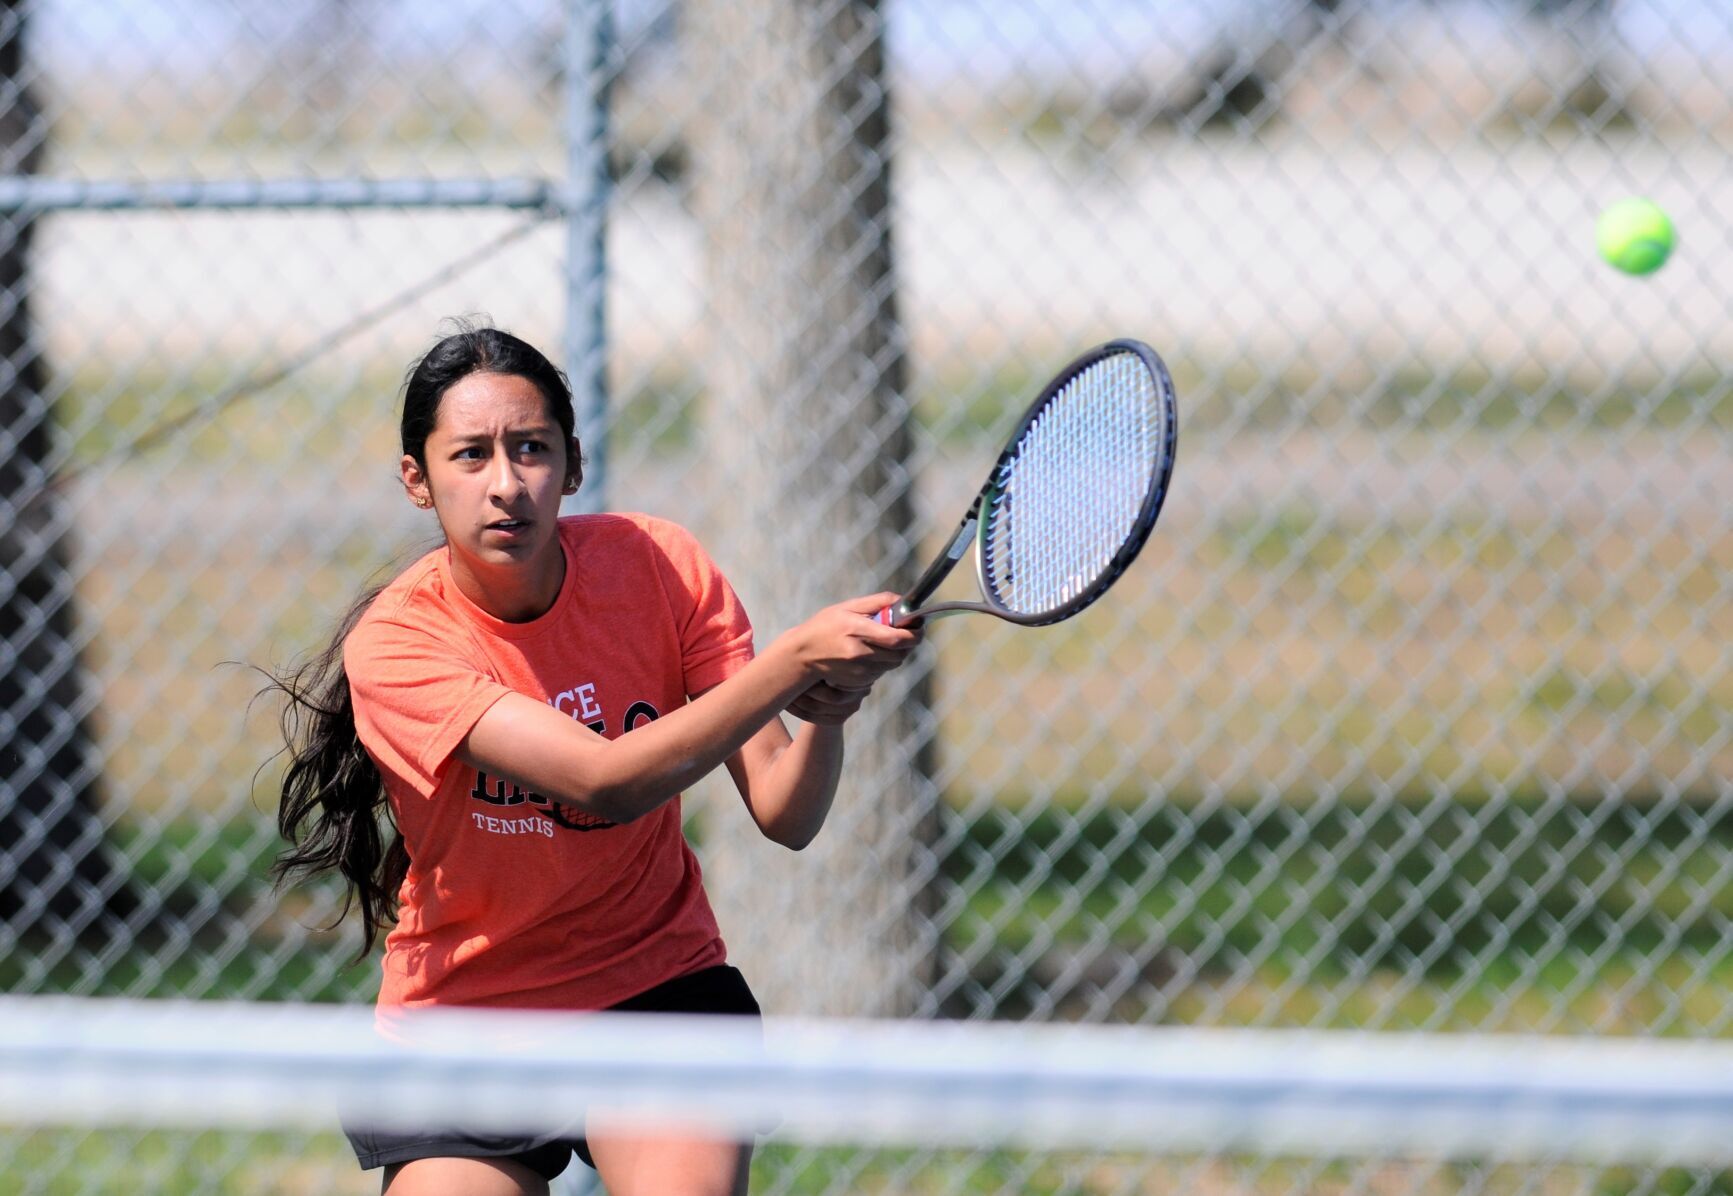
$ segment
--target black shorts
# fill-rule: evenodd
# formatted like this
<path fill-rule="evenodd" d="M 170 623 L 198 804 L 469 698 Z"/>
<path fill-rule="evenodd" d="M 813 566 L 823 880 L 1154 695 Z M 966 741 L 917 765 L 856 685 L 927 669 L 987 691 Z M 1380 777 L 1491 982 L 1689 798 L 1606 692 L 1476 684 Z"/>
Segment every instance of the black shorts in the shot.
<path fill-rule="evenodd" d="M 587 1165 L 594 1165 L 585 1139 L 571 1136 L 497 1136 L 454 1131 L 390 1133 L 355 1128 L 347 1124 L 343 1127 L 363 1170 L 434 1157 L 507 1158 L 524 1165 L 550 1181 L 565 1170 L 574 1151 Z M 671 980 L 610 1007 L 616 1011 L 694 1013 L 758 1016 L 761 1011 L 742 974 L 731 966 L 719 965 Z"/>

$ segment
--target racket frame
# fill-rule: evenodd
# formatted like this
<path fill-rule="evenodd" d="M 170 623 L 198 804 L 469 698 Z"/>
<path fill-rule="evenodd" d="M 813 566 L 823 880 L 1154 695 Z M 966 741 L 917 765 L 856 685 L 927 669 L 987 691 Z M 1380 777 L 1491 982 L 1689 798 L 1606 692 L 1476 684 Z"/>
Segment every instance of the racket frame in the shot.
<path fill-rule="evenodd" d="M 913 621 L 965 612 L 986 613 L 1022 626 L 1040 626 L 1067 620 L 1096 601 L 1134 561 L 1155 525 L 1169 488 L 1177 447 L 1177 403 L 1171 377 L 1163 361 L 1149 345 L 1135 339 L 1118 338 L 1088 350 L 1059 371 L 1023 414 L 944 552 L 933 561 L 900 601 L 879 614 L 880 621 L 901 627 Z M 1060 606 L 1034 613 L 1013 612 L 995 601 L 986 573 L 988 517 L 1001 489 L 1000 484 L 1017 458 L 1020 440 L 1056 395 L 1081 373 L 1106 357 L 1128 352 L 1136 355 L 1154 378 L 1165 416 L 1160 466 L 1151 480 L 1129 533 L 1108 564 L 1087 588 Z M 947 601 L 923 607 L 973 541 L 977 585 L 985 601 Z"/>

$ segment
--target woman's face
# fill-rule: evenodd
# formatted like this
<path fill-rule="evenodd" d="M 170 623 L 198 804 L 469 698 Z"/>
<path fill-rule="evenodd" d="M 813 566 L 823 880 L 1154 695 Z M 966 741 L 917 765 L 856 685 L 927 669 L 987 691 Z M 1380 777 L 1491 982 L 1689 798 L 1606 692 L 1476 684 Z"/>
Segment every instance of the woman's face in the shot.
<path fill-rule="evenodd" d="M 401 463 L 403 481 L 414 502 L 434 507 L 452 550 L 483 569 L 532 564 L 557 551 L 557 520 L 562 495 L 575 492 L 579 478 L 575 444 L 565 439 L 537 385 L 522 376 L 476 372 L 453 384 L 440 399 L 435 425 L 425 444 L 425 469 L 406 454 Z"/>

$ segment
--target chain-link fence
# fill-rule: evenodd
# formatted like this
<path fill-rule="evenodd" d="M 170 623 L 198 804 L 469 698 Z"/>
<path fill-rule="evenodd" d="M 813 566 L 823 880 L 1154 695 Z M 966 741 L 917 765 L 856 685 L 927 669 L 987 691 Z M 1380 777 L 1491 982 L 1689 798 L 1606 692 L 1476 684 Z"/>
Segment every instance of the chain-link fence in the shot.
<path fill-rule="evenodd" d="M 794 858 L 755 838 L 725 783 L 687 798 L 727 939 L 772 1009 L 954 1017 L 1724 1036 L 1733 1017 L 1733 394 L 1724 365 L 1733 346 L 1733 14 L 1715 0 L 1241 0 L 732 0 L 473 3 L 12 0 L 0 7 L 0 827 L 0 984 L 6 991 L 365 1001 L 377 983 L 350 933 L 327 933 L 335 891 L 273 892 L 275 724 L 255 671 L 318 647 L 366 579 L 405 561 L 436 531 L 395 484 L 396 383 L 445 316 L 482 313 L 562 357 L 583 401 L 591 503 L 663 514 L 697 529 L 745 595 L 764 641 L 816 603 L 908 582 L 1040 380 L 1083 347 L 1116 334 L 1146 338 L 1167 356 L 1182 392 L 1181 458 L 1167 512 L 1143 559 L 1109 599 L 1070 625 L 1031 632 L 965 619 L 934 627 L 923 667 L 863 718 L 851 780 L 819 845 Z M 1715 1190 L 1716 1176 L 1586 1171 L 1525 1180 L 1504 1170 L 1140 1168 L 772 1149 L 759 1157 L 756 1191 Z M 337 1140 L 227 1141 L 156 1161 L 145 1143 L 65 1136 L 7 1138 L 0 1173 L 26 1190 L 107 1191 L 124 1165 L 134 1187 L 167 1191 L 370 1190 Z M 1639 281 L 1595 259 L 1595 213 L 1632 192 L 1658 199 L 1682 230 L 1675 262 Z"/>

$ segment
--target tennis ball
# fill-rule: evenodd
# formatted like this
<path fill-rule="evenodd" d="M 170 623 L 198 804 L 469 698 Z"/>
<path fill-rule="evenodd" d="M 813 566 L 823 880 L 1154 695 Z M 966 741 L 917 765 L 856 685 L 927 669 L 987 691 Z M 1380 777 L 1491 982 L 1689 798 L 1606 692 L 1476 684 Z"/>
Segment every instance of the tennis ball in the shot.
<path fill-rule="evenodd" d="M 1597 221 L 1597 247 L 1602 258 L 1620 270 L 1633 275 L 1647 275 L 1660 268 L 1667 260 L 1674 246 L 1675 236 L 1672 221 L 1660 207 L 1648 199 L 1632 197 L 1619 201 L 1606 208 Z"/>

